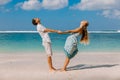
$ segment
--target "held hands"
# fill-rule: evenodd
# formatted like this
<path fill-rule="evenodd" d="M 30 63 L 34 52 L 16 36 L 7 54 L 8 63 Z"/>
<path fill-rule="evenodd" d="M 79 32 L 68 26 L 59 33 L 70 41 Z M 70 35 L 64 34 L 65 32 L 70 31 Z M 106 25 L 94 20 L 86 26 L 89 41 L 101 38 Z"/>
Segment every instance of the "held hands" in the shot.
<path fill-rule="evenodd" d="M 57 33 L 60 34 L 66 34 L 70 32 L 68 31 L 63 31 L 65 32 L 58 30 Z"/>
<path fill-rule="evenodd" d="M 63 32 L 59 30 L 57 32 L 58 34 L 62 34 Z"/>

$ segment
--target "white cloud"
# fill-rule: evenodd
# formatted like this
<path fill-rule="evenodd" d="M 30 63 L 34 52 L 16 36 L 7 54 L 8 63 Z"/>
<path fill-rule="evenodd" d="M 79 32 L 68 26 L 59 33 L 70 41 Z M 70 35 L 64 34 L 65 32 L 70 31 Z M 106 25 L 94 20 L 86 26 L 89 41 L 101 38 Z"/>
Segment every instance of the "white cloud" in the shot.
<path fill-rule="evenodd" d="M 38 10 L 42 8 L 51 10 L 63 8 L 67 6 L 68 4 L 68 0 L 51 0 L 53 1 L 49 0 L 44 0 L 41 2 L 38 0 L 30 0 L 26 1 L 16 4 L 16 6 L 14 7 L 18 8 L 19 7 L 23 9 L 24 10 Z"/>
<path fill-rule="evenodd" d="M 45 9 L 54 9 L 52 10 L 57 9 L 58 9 L 66 7 L 68 4 L 68 0 L 51 0 L 53 1 L 49 0 L 43 0 L 42 4 Z"/>
<path fill-rule="evenodd" d="M 72 9 L 86 10 L 94 11 L 92 10 L 99 10 L 103 11 L 102 14 L 103 16 L 111 18 L 114 17 L 112 18 L 116 18 L 120 17 L 120 4 L 119 6 L 120 0 L 81 0 L 81 2 L 69 8 Z"/>
<path fill-rule="evenodd" d="M 21 3 L 17 3 L 15 6 L 15 10 L 19 10 L 17 9 L 23 5 L 22 1 Z"/>
<path fill-rule="evenodd" d="M 20 6 L 22 9 L 27 10 L 39 10 L 41 7 L 41 3 L 37 0 L 27 0 L 29 1 L 25 1 L 22 3 L 18 3 L 17 6 Z"/>
<path fill-rule="evenodd" d="M 116 18 L 120 19 L 120 10 L 104 10 L 101 15 L 105 16 L 103 17 L 112 18 Z"/>
<path fill-rule="evenodd" d="M 0 0 L 0 5 L 4 5 L 10 2 L 12 0 Z"/>
<path fill-rule="evenodd" d="M 81 2 L 71 7 L 73 9 L 87 10 L 99 10 L 112 9 L 117 9 L 115 8 L 120 9 L 120 4 L 119 6 L 120 0 L 81 0 Z"/>
<path fill-rule="evenodd" d="M 5 12 L 10 12 L 12 10 L 10 9 L 6 9 L 6 8 L 2 6 L 1 8 L 0 6 L 0 12 L 7 13 Z"/>
<path fill-rule="evenodd" d="M 13 0 L 0 0 L 0 12 L 10 12 L 11 9 L 7 9 L 3 6 L 10 2 Z"/>

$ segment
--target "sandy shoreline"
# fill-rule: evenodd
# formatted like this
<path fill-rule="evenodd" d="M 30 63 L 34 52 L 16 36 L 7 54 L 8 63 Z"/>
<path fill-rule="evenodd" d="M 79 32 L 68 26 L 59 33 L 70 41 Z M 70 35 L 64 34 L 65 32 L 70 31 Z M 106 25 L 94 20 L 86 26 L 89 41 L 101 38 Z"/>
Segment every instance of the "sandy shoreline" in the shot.
<path fill-rule="evenodd" d="M 46 59 L 46 55 L 43 53 L 44 54 L 37 53 L 33 53 L 27 54 L 29 53 L 23 54 L 18 53 L 16 54 L 4 54 L 0 53 L 0 80 L 120 80 L 120 75 L 119 77 L 120 71 L 120 53 L 118 52 L 100 52 L 94 53 L 96 52 L 91 53 L 83 52 L 85 53 L 80 53 L 73 58 L 70 63 L 68 67 L 68 71 L 66 72 L 58 72 L 60 71 L 50 73 L 49 71 L 48 73 L 48 67 Z M 60 69 L 63 65 L 63 61 L 64 63 L 65 55 L 62 53 L 58 53 L 60 54 L 54 54 L 53 57 L 53 65 L 58 69 Z"/>

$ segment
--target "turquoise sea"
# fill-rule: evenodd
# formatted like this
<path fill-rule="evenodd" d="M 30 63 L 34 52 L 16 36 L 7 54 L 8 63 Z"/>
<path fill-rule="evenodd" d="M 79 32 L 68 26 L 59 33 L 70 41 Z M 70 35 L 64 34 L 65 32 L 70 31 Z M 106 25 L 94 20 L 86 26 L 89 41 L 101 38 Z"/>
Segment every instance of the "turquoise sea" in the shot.
<path fill-rule="evenodd" d="M 41 43 L 41 38 L 38 33 L 34 32 L 26 32 L 22 31 L 24 32 L 0 32 L 0 53 L 13 53 L 20 52 L 20 53 L 22 52 L 27 53 L 31 52 L 33 53 L 40 52 L 38 53 L 44 52 L 44 49 Z M 87 46 L 82 45 L 80 44 L 78 45 L 79 49 L 79 51 L 84 52 L 120 52 L 120 34 L 119 32 L 101 31 L 94 31 L 92 32 L 93 31 L 89 32 L 90 44 Z M 67 36 L 71 34 L 65 34 L 61 35 L 61 34 L 50 33 L 50 35 L 52 42 L 53 51 L 56 52 L 63 52 L 63 49 L 65 41 Z"/>

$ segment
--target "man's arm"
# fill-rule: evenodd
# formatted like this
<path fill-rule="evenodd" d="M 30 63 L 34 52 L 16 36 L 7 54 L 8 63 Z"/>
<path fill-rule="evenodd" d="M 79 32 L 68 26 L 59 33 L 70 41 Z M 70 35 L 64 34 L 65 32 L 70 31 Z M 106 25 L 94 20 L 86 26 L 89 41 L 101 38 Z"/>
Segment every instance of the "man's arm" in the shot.
<path fill-rule="evenodd" d="M 44 31 L 45 32 L 53 32 L 57 33 L 58 31 L 59 30 L 55 30 L 46 28 Z"/>

